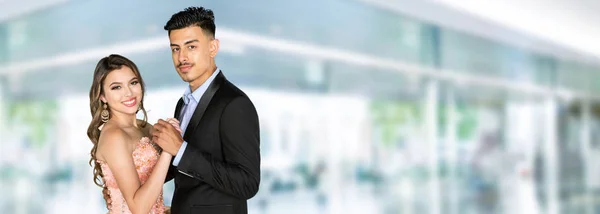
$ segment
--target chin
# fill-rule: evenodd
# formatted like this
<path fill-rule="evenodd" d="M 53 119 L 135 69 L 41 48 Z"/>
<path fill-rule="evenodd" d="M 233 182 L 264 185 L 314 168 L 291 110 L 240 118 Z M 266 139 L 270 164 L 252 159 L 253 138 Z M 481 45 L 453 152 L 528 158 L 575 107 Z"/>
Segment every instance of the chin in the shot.
<path fill-rule="evenodd" d="M 185 76 L 182 76 L 182 80 L 185 82 L 189 82 L 188 83 L 192 81 L 193 79 L 193 78 L 187 75 L 183 75 Z"/>
<path fill-rule="evenodd" d="M 128 114 L 137 114 L 139 107 L 140 106 L 135 106 L 133 107 L 126 107 L 126 109 L 124 109 L 124 112 Z"/>

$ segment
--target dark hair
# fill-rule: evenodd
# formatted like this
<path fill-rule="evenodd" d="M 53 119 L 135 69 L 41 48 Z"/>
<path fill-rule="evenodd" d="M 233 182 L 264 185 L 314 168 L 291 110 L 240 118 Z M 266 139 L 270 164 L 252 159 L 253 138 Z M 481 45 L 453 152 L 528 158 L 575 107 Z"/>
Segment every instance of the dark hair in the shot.
<path fill-rule="evenodd" d="M 103 123 L 101 119 L 101 113 L 104 108 L 100 96 L 104 93 L 103 84 L 109 73 L 115 70 L 122 68 L 122 66 L 126 66 L 131 69 L 137 78 L 142 89 L 142 99 L 140 103 L 140 109 L 144 115 L 144 121 L 147 122 L 147 113 L 143 105 L 143 96 L 145 89 L 144 81 L 143 80 L 136 65 L 130 60 L 122 56 L 115 54 L 113 54 L 103 58 L 98 62 L 93 75 L 93 79 L 89 94 L 90 102 L 90 108 L 92 119 L 86 133 L 93 144 L 93 146 L 90 152 L 91 157 L 89 163 L 91 166 L 93 163 L 93 178 L 95 184 L 106 189 L 106 186 L 103 186 L 103 174 L 100 165 L 97 161 L 96 154 L 100 132 L 99 128 Z M 106 109 L 110 111 L 110 107 L 108 105 Z M 146 126 L 144 122 L 141 127 Z"/>
<path fill-rule="evenodd" d="M 172 30 L 180 29 L 192 26 L 197 26 L 201 28 L 204 32 L 204 33 L 213 37 L 215 36 L 216 27 L 214 21 L 214 15 L 212 10 L 201 7 L 189 7 L 181 11 L 171 16 L 171 17 L 164 27 L 164 30 L 168 30 L 169 35 Z"/>

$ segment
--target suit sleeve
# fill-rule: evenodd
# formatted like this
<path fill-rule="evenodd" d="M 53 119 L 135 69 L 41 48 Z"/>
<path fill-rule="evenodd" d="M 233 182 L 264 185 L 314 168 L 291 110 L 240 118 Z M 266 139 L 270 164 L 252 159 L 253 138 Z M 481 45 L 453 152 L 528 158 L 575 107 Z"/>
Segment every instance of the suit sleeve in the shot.
<path fill-rule="evenodd" d="M 232 100 L 225 108 L 221 116 L 219 130 L 220 128 L 221 143 L 223 151 L 223 160 L 217 160 L 211 157 L 211 154 L 199 151 L 193 145 L 188 145 L 177 168 L 182 173 L 205 182 L 217 189 L 243 199 L 250 199 L 257 193 L 260 180 L 260 150 L 259 127 L 258 115 L 251 101 L 246 97 L 239 97 Z"/>

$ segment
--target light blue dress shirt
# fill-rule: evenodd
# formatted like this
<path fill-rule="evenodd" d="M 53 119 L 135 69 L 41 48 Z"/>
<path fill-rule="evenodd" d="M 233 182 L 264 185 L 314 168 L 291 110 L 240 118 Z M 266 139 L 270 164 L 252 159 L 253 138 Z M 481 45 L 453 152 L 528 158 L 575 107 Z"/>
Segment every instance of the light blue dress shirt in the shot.
<path fill-rule="evenodd" d="M 180 112 L 180 116 L 181 120 L 180 123 L 180 127 L 182 131 L 182 137 L 186 130 L 192 116 L 202 96 L 206 91 L 218 73 L 220 73 L 218 67 L 209 78 L 198 88 L 192 92 L 190 87 L 187 88 L 183 96 L 184 105 Z M 173 161 L 173 165 L 177 167 L 184 153 L 188 143 L 184 141 L 181 146 L 176 155 Z"/>

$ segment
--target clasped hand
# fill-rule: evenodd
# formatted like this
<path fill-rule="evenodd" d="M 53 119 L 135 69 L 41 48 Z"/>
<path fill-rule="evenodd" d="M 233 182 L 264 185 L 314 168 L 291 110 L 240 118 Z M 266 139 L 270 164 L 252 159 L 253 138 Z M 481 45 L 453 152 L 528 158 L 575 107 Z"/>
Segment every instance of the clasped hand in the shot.
<path fill-rule="evenodd" d="M 176 156 L 177 152 L 178 152 L 180 147 L 183 143 L 182 132 L 179 126 L 179 121 L 174 118 L 169 118 L 165 120 L 161 119 L 153 125 L 152 136 L 152 141 L 158 145 L 166 152 L 172 155 L 172 156 Z"/>

